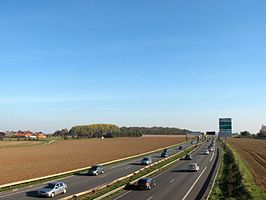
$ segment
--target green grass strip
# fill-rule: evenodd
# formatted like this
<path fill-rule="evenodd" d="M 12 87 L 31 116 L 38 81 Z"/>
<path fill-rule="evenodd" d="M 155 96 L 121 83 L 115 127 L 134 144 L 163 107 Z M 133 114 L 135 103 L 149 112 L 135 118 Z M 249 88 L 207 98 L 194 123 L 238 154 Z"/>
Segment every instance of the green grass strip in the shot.
<path fill-rule="evenodd" d="M 259 187 L 255 185 L 253 178 L 250 171 L 247 166 L 247 165 L 239 156 L 228 144 L 226 149 L 223 141 L 220 141 L 221 145 L 221 164 L 219 169 L 217 178 L 213 189 L 209 199 L 212 200 L 228 200 L 226 199 L 233 200 L 265 200 L 266 196 L 263 192 Z"/>
<path fill-rule="evenodd" d="M 171 158 L 159 163 L 136 174 L 129 178 L 114 184 L 110 186 L 99 191 L 96 191 L 92 193 L 88 194 L 87 194 L 82 197 L 74 198 L 77 199 L 81 199 L 92 200 L 105 194 L 128 183 L 138 179 L 141 177 L 145 176 L 145 175 L 157 170 L 159 170 L 169 163 L 173 162 L 175 160 L 179 159 L 190 152 L 197 147 L 193 146 L 189 148 L 180 153 L 178 153 Z"/>

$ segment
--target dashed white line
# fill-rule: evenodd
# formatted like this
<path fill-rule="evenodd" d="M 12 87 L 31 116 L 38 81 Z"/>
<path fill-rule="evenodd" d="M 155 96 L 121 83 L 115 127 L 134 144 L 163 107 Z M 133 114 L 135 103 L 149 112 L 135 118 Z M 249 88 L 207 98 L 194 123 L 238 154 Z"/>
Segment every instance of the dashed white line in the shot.
<path fill-rule="evenodd" d="M 171 183 L 175 181 L 175 179 L 173 179 L 169 182 Z"/>
<path fill-rule="evenodd" d="M 211 162 L 214 156 L 214 151 L 210 160 L 210 162 Z"/>
<path fill-rule="evenodd" d="M 8 194 L 1 196 L 0 195 L 0 199 L 6 197 L 12 196 L 18 194 L 26 192 L 33 190 L 39 189 L 43 187 L 44 186 L 39 186 L 41 187 L 38 187 L 30 189 L 19 191 L 14 193 Z"/>
<path fill-rule="evenodd" d="M 201 177 L 207 168 L 208 167 L 205 167 L 199 176 L 194 183 L 190 188 L 188 192 L 186 194 L 182 199 L 183 200 L 187 199 L 186 198 L 194 187 Z"/>
<path fill-rule="evenodd" d="M 148 200 L 150 200 L 154 197 L 152 196 L 147 199 Z"/>
<path fill-rule="evenodd" d="M 103 175 L 98 178 L 103 178 L 107 176 L 108 175 Z"/>
<path fill-rule="evenodd" d="M 121 195 L 114 199 L 112 200 L 117 200 L 130 193 L 131 192 L 133 191 L 129 191 Z"/>

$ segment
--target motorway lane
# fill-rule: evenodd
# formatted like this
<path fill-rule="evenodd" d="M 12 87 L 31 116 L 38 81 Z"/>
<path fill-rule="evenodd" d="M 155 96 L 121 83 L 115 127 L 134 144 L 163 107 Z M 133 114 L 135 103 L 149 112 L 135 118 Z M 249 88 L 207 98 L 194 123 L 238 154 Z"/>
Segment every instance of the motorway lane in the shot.
<path fill-rule="evenodd" d="M 141 158 L 137 158 L 139 159 L 135 159 L 112 165 L 105 167 L 105 172 L 103 175 L 95 176 L 88 176 L 85 174 L 80 174 L 61 179 L 68 185 L 68 191 L 66 194 L 58 195 L 57 198 L 60 198 L 74 194 L 88 190 L 103 184 L 105 184 L 121 177 L 127 175 L 144 167 L 143 165 L 139 165 Z M 9 192 L 0 193 L 0 200 L 4 199 L 7 200 L 11 200 L 18 199 L 23 200 L 38 199 L 37 193 L 38 189 L 42 188 L 45 184 L 38 184 L 29 188 L 29 187 Z M 157 152 L 149 155 L 152 159 L 154 163 L 155 162 L 163 158 L 160 157 L 161 152 Z M 176 147 L 169 149 L 170 156 L 171 155 L 180 151 Z M 184 149 L 191 146 L 190 141 L 182 145 Z M 53 181 L 48 181 L 51 182 Z"/>
<path fill-rule="evenodd" d="M 149 191 L 145 190 L 136 190 L 128 191 L 119 196 L 113 199 L 118 200 L 131 200 L 135 199 L 142 200 L 161 200 L 165 199 L 170 200 L 195 200 L 208 176 L 215 161 L 217 151 L 215 148 L 215 152 L 212 152 L 208 155 L 203 155 L 202 153 L 203 149 L 207 148 L 208 144 L 209 143 L 205 142 L 193 154 L 193 161 L 183 161 L 178 163 L 172 167 L 160 174 L 154 177 L 158 186 Z M 187 172 L 186 170 L 190 162 L 197 162 L 200 168 L 199 172 Z"/>

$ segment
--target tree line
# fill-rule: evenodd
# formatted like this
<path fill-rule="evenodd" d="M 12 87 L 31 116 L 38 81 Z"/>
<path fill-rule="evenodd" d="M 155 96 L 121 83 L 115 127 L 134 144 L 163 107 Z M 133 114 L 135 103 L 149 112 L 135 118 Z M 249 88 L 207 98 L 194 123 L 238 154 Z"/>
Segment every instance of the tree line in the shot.
<path fill-rule="evenodd" d="M 151 128 L 145 127 L 121 127 L 121 128 L 115 125 L 111 124 L 93 124 L 89 125 L 81 125 L 72 127 L 70 130 L 64 129 L 55 131 L 53 135 L 54 136 L 68 137 L 89 138 L 96 138 L 105 137 L 109 138 L 118 137 L 140 137 L 143 135 L 183 135 L 190 132 L 190 131 L 183 129 L 176 128 L 152 127 Z"/>

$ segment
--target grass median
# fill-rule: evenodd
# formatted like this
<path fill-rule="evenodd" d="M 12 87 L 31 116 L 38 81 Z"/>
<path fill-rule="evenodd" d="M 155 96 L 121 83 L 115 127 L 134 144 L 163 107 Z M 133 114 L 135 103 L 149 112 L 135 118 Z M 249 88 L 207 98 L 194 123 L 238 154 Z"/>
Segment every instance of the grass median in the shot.
<path fill-rule="evenodd" d="M 197 146 L 193 146 L 189 148 L 179 153 L 178 153 L 172 157 L 156 164 L 143 170 L 138 173 L 137 173 L 132 176 L 120 181 L 114 183 L 110 185 L 106 184 L 108 185 L 104 188 L 97 191 L 98 190 L 92 190 L 89 194 L 85 194 L 81 196 L 73 198 L 74 199 L 82 199 L 91 200 L 97 198 L 114 190 L 118 188 L 119 188 L 123 189 L 126 184 L 131 183 L 146 175 L 151 175 L 154 171 L 154 173 L 158 173 L 162 171 L 165 167 L 166 166 L 175 161 L 179 160 L 180 158 L 194 150 L 196 147 Z"/>

